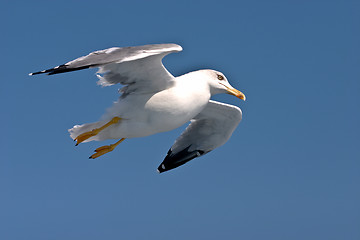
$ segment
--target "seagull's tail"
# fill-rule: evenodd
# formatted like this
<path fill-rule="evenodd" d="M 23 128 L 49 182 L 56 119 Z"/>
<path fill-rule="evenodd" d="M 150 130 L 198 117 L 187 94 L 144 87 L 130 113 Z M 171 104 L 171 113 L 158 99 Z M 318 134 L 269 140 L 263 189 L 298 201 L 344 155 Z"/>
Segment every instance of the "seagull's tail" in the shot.
<path fill-rule="evenodd" d="M 91 131 L 96 128 L 98 128 L 102 126 L 107 122 L 105 121 L 98 121 L 100 122 L 89 123 L 80 125 L 76 125 L 72 128 L 68 130 L 70 134 L 70 136 L 73 140 L 81 134 L 87 132 Z M 87 142 L 95 140 L 99 141 L 100 140 L 105 140 L 103 139 L 99 139 L 101 138 L 101 134 L 96 135 L 82 142 Z"/>

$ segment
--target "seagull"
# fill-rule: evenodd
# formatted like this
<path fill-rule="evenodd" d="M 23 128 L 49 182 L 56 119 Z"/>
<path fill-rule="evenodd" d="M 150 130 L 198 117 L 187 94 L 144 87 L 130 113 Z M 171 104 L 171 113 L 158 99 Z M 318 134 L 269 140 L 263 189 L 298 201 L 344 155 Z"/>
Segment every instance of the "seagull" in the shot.
<path fill-rule="evenodd" d="M 190 123 L 183 133 L 178 137 L 157 169 L 159 174 L 182 165 L 193 159 L 208 153 L 228 141 L 233 132 L 242 119 L 242 112 L 239 107 L 211 100 L 212 95 L 226 93 L 233 95 L 245 101 L 245 95 L 231 86 L 224 74 L 218 71 L 208 69 L 195 71 L 176 77 L 169 73 L 162 63 L 162 59 L 170 53 L 182 51 L 182 47 L 176 44 L 153 44 L 144 46 L 124 47 L 114 47 L 93 52 L 87 55 L 53 68 L 28 74 L 30 75 L 45 74 L 50 75 L 80 70 L 90 68 L 99 68 L 96 74 L 99 79 L 98 84 L 102 86 L 110 86 L 118 83 L 124 86 L 119 90 L 121 94 L 118 100 L 105 112 L 100 121 L 75 126 L 69 130 L 70 136 L 78 145 L 83 142 L 98 141 L 109 139 L 120 139 L 115 143 L 97 148 L 89 158 L 94 159 L 106 153 L 113 151 L 116 146 L 126 139 L 146 136 L 175 129 L 190 121 Z"/>

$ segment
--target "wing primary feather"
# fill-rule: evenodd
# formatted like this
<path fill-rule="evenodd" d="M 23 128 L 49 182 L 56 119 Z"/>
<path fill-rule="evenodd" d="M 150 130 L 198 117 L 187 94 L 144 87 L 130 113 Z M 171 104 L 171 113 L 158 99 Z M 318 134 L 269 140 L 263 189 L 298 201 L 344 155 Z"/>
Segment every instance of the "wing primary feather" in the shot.
<path fill-rule="evenodd" d="M 72 68 L 67 66 L 68 65 L 64 65 L 66 64 L 62 65 L 49 69 L 37 72 L 31 73 L 28 75 L 34 75 L 47 73 L 47 75 L 52 75 L 62 73 L 75 71 L 89 68 L 98 66 L 97 65 L 97 64 L 83 66 Z"/>
<path fill-rule="evenodd" d="M 172 147 L 171 147 L 164 160 L 158 169 L 160 173 L 180 166 L 195 158 L 205 154 L 224 144 L 230 137 L 241 120 L 242 116 L 241 109 L 235 106 L 210 100 L 208 104 L 203 111 L 193 118 L 190 124 L 180 136 L 176 140 Z"/>
<path fill-rule="evenodd" d="M 204 155 L 205 153 L 204 151 L 200 150 L 189 151 L 190 146 L 188 146 L 188 147 L 179 152 L 175 154 L 173 154 L 171 148 L 168 152 L 167 155 L 163 161 L 159 166 L 157 170 L 160 173 L 176 168 L 184 164 L 197 157 Z"/>

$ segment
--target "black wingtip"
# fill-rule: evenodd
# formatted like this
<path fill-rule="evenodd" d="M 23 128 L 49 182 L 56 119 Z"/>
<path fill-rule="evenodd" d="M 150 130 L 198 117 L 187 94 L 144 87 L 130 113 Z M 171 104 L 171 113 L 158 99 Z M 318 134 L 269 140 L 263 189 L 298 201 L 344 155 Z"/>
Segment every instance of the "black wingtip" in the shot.
<path fill-rule="evenodd" d="M 47 73 L 48 75 L 55 74 L 52 72 L 55 72 L 59 70 L 59 69 L 61 70 L 62 68 L 66 68 L 66 66 L 65 65 L 61 65 L 50 69 L 40 71 L 28 74 L 31 76 L 34 75 L 43 74 Z"/>
<path fill-rule="evenodd" d="M 59 66 L 49 69 L 32 73 L 28 74 L 31 76 L 34 75 L 43 74 L 47 73 L 47 75 L 52 75 L 62 73 L 75 71 L 89 68 L 97 66 L 95 65 L 88 65 L 74 68 L 70 68 L 68 65 L 64 64 Z"/>
<path fill-rule="evenodd" d="M 160 173 L 161 173 L 178 167 L 188 162 L 193 159 L 203 155 L 205 154 L 205 152 L 201 150 L 188 151 L 190 147 L 190 146 L 175 154 L 172 153 L 171 148 L 169 151 L 167 155 L 163 161 L 156 170 Z"/>
<path fill-rule="evenodd" d="M 160 173 L 164 172 L 168 170 L 169 170 L 171 169 L 166 169 L 165 165 L 163 163 L 161 164 L 160 165 L 157 169 L 158 173 Z"/>
<path fill-rule="evenodd" d="M 46 70 L 41 71 L 32 73 L 29 73 L 29 76 L 31 76 L 45 73 Z"/>

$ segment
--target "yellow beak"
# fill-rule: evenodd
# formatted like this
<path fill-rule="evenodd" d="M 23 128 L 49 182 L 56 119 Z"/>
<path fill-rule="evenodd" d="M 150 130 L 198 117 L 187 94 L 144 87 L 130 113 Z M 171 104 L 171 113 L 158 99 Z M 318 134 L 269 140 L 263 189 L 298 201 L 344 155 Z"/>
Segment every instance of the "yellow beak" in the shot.
<path fill-rule="evenodd" d="M 234 88 L 232 88 L 226 87 L 228 92 L 228 94 L 235 95 L 233 96 L 239 97 L 237 98 L 244 100 L 245 102 L 246 98 L 245 95 L 240 91 Z"/>

